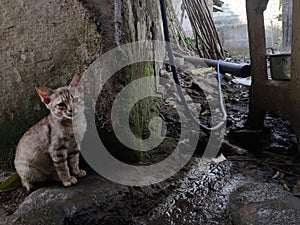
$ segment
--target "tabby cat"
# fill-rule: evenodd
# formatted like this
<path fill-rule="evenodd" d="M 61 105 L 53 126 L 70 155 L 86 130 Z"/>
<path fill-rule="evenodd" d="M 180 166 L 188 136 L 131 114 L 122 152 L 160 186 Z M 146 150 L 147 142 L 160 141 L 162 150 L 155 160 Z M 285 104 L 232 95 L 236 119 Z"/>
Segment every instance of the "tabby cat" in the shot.
<path fill-rule="evenodd" d="M 18 144 L 14 162 L 16 170 L 21 179 L 23 186 L 29 191 L 34 183 L 49 180 L 56 180 L 61 181 L 64 186 L 68 187 L 77 182 L 76 177 L 82 177 L 86 175 L 86 171 L 79 169 L 79 145 L 83 138 L 86 128 L 86 120 L 84 114 L 84 102 L 83 89 L 80 83 L 81 78 L 80 74 L 76 74 L 71 82 L 69 86 L 59 88 L 55 90 L 44 87 L 37 87 L 36 90 L 42 100 L 50 111 L 50 114 L 32 127 L 23 135 Z"/>

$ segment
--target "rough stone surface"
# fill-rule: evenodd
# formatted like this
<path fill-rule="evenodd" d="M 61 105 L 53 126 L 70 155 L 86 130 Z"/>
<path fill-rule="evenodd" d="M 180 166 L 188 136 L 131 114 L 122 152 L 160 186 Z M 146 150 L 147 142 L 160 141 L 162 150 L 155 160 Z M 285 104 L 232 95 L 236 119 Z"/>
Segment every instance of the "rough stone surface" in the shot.
<path fill-rule="evenodd" d="M 110 1 L 103 0 L 61 1 L 56 0 L 47 2 L 41 1 L 19 1 L 13 2 L 2 0 L 0 14 L 0 43 L 1 65 L 0 78 L 1 83 L 0 90 L 0 141 L 0 169 L 11 167 L 14 155 L 15 146 L 23 133 L 47 113 L 34 90 L 34 86 L 41 85 L 56 87 L 65 85 L 73 75 L 74 72 L 81 72 L 98 56 L 122 44 L 138 41 L 161 39 L 162 35 L 159 5 L 159 1 L 133 0 L 124 1 L 120 0 Z M 158 73 L 158 67 L 153 63 L 140 63 L 129 66 L 118 73 L 105 85 L 103 93 L 100 97 L 98 110 L 104 119 L 98 123 L 105 124 L 105 130 L 110 130 L 110 109 L 117 93 L 132 80 L 143 76 Z M 143 132 L 141 116 L 146 115 L 152 102 L 145 101 L 133 117 L 133 129 L 139 137 Z M 139 50 L 145 48 L 149 49 L 153 46 L 145 46 L 141 44 Z M 149 54 L 156 58 L 156 53 L 150 50 Z M 154 85 L 153 80 L 149 80 L 149 85 Z"/>
<path fill-rule="evenodd" d="M 39 101 L 34 89 L 35 85 L 45 85 L 56 87 L 66 84 L 74 72 L 83 71 L 84 66 L 94 59 L 97 55 L 110 50 L 124 43 L 142 40 L 151 40 L 161 36 L 159 17 L 158 2 L 148 1 L 100 1 L 88 0 L 80 2 L 67 1 L 53 1 L 45 3 L 41 1 L 20 1 L 16 2 L 2 1 L 2 6 L 0 10 L 0 15 L 3 19 L 0 25 L 1 59 L 0 65 L 2 69 L 0 73 L 1 84 L 0 117 L 0 123 L 1 127 L 0 136 L 1 141 L 0 150 L 2 156 L 0 167 L 7 167 L 7 164 L 11 165 L 15 145 L 22 134 L 45 114 L 45 110 Z M 123 87 L 121 83 L 125 84 L 130 80 L 144 75 L 144 71 L 150 67 L 145 64 L 139 64 L 120 72 L 119 76 L 106 86 L 106 101 L 100 101 L 107 113 L 103 113 L 105 118 L 110 119 L 109 109 L 114 95 Z M 155 70 L 151 65 L 150 72 Z M 154 54 L 150 50 L 149 54 Z"/>
<path fill-rule="evenodd" d="M 119 47 L 123 44 L 148 40 L 148 41 L 162 39 L 162 33 L 160 15 L 160 7 L 158 1 L 135 0 L 121 1 L 122 0 L 108 1 L 86 0 L 82 4 L 91 12 L 99 31 L 104 38 L 102 41 L 103 45 L 103 52 Z M 158 74 L 159 68 L 157 63 L 151 62 L 140 62 L 138 63 L 133 63 L 118 71 L 104 84 L 96 105 L 98 132 L 105 146 L 109 146 L 110 153 L 123 162 L 136 162 L 143 158 L 138 151 L 132 151 L 120 144 L 112 131 L 111 116 L 111 108 L 116 97 L 124 87 L 132 81 L 142 77 L 147 77 L 147 88 L 155 88 L 156 79 L 152 76 Z M 148 125 L 147 123 L 153 114 L 158 115 L 158 104 L 155 104 L 153 99 L 149 98 L 139 102 L 131 111 L 129 122 L 131 129 L 136 136 L 140 138 L 144 135 Z M 147 45 L 143 42 L 139 42 L 135 48 L 132 48 L 132 55 L 136 57 L 136 53 L 142 52 L 152 58 L 161 60 L 165 52 L 163 47 L 158 51 L 153 51 L 154 46 L 151 42 Z M 119 61 L 125 60 L 129 57 L 121 51 L 117 57 L 121 57 Z M 137 90 L 142 92 L 145 90 Z"/>
<path fill-rule="evenodd" d="M 87 177 L 79 180 L 79 183 L 69 188 L 62 187 L 60 183 L 56 183 L 52 186 L 39 189 L 33 192 L 21 203 L 16 211 L 12 215 L 8 216 L 3 215 L 0 224 L 38 224 L 42 225 L 55 224 L 138 224 L 168 224 L 173 222 L 180 224 L 198 224 L 199 221 L 205 223 L 214 221 L 217 225 L 221 221 L 225 221 L 230 225 L 230 221 L 226 212 L 227 192 L 231 191 L 233 187 L 228 187 L 227 183 L 229 176 L 230 162 L 218 164 L 206 162 L 198 158 L 193 158 L 192 162 L 188 166 L 173 177 L 161 183 L 145 187 L 130 187 L 117 184 L 108 181 L 96 175 L 90 175 Z"/>
<path fill-rule="evenodd" d="M 299 218 L 299 200 L 286 191 L 281 186 L 266 182 L 272 181 L 272 170 L 264 168 L 250 162 L 235 162 L 227 161 L 217 164 L 204 161 L 194 156 L 190 163 L 173 177 L 159 184 L 143 187 L 129 187 L 110 182 L 94 174 L 89 174 L 86 178 L 79 179 L 79 183 L 69 188 L 62 187 L 60 183 L 54 183 L 31 193 L 10 216 L 5 210 L 0 211 L 0 224 L 6 225 L 33 224 L 74 224 L 131 224 L 135 225 L 180 224 L 194 225 L 199 224 L 218 224 L 222 225 L 241 224 L 298 224 Z"/>
<path fill-rule="evenodd" d="M 14 151 L 14 147 L 21 135 L 31 126 L 45 115 L 45 110 L 35 92 L 35 86 L 42 85 L 46 85 L 52 87 L 57 87 L 67 84 L 75 72 L 82 72 L 86 63 L 94 58 L 98 55 L 100 48 L 100 36 L 97 31 L 95 23 L 91 21 L 87 11 L 80 2 L 68 0 L 61 1 L 57 0 L 49 1 L 32 0 L 26 1 L 14 1 L 2 0 L 0 11 L 0 97 L 0 152 L 1 156 L 0 163 L 0 169 L 11 166 Z"/>
<path fill-rule="evenodd" d="M 268 183 L 249 183 L 241 186 L 234 192 L 230 196 L 229 204 L 229 208 L 233 220 L 233 224 L 239 225 L 262 224 L 298 224 L 300 220 L 300 199 L 295 197 L 289 193 L 285 191 L 279 186 L 274 184 Z"/>
<path fill-rule="evenodd" d="M 120 185 L 107 181 L 96 175 L 91 175 L 81 180 L 75 186 L 68 188 L 61 187 L 58 183 L 55 186 L 39 189 L 28 196 L 15 212 L 13 215 L 1 219 L 0 224 L 37 224 L 42 225 L 57 224 L 70 224 L 74 225 L 79 224 L 131 224 L 133 217 L 139 215 L 146 213 L 149 209 L 163 200 L 165 195 L 172 189 L 171 183 L 167 182 L 161 184 L 143 188 L 137 187 L 136 188 Z M 160 198 L 155 197 L 160 195 Z"/>

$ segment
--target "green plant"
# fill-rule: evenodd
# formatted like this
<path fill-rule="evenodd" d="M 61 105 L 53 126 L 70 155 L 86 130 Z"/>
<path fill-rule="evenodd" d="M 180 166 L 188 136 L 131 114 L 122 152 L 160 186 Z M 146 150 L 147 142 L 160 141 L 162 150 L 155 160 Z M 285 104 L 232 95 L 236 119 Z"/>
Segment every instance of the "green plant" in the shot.
<path fill-rule="evenodd" d="M 195 46 L 196 44 L 196 43 L 195 39 L 188 37 L 186 39 L 185 37 L 185 42 L 186 44 Z"/>
<path fill-rule="evenodd" d="M 231 57 L 237 56 L 238 54 L 237 50 L 233 49 L 227 49 L 228 56 Z"/>
<path fill-rule="evenodd" d="M 278 47 L 281 47 L 282 45 L 282 39 L 280 38 L 278 38 L 275 43 Z"/>

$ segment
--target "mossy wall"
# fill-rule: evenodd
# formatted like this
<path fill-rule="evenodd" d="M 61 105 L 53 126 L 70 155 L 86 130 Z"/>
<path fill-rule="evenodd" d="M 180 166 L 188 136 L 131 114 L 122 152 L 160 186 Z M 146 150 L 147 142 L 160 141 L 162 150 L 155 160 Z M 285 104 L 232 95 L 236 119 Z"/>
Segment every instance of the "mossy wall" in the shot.
<path fill-rule="evenodd" d="M 124 44 L 141 41 L 162 40 L 162 34 L 160 8 L 159 1 L 133 0 L 114 0 L 114 13 L 106 13 L 106 18 L 105 22 L 108 22 L 109 29 L 114 28 L 114 33 L 110 32 L 111 36 L 105 40 L 107 43 L 105 47 L 107 51 Z M 110 149 L 112 154 L 116 157 L 126 162 L 141 160 L 141 155 L 137 152 L 133 152 L 120 145 L 117 141 L 112 129 L 111 118 L 111 108 L 117 94 L 132 81 L 139 78 L 147 77 L 146 87 L 150 89 L 154 89 L 156 80 L 152 75 L 158 75 L 160 64 L 153 62 L 142 62 L 135 63 L 124 68 L 114 75 L 104 86 L 102 93 L 99 98 L 97 104 L 97 108 L 98 112 L 101 116 L 101 120 L 98 121 L 100 129 L 98 134 L 105 136 L 102 140 L 106 143 L 106 147 Z M 150 98 L 146 98 L 141 101 L 132 108 L 130 114 L 130 119 L 129 123 L 132 131 L 137 138 L 145 138 L 149 134 L 148 123 L 153 116 L 158 116 L 159 104 L 154 104 L 157 100 Z M 153 60 L 158 59 L 162 60 L 164 54 L 164 50 L 158 52 L 148 51 L 153 48 L 150 42 L 148 47 L 143 41 L 136 49 L 132 49 L 132 55 L 136 51 L 146 51 Z M 99 24 L 103 24 L 103 12 L 99 14 L 103 9 L 96 2 L 87 0 L 86 3 L 94 11 Z M 92 2 L 94 5 L 88 4 Z M 110 134 L 103 134 L 106 132 Z M 146 90 L 140 90 L 141 92 Z"/>

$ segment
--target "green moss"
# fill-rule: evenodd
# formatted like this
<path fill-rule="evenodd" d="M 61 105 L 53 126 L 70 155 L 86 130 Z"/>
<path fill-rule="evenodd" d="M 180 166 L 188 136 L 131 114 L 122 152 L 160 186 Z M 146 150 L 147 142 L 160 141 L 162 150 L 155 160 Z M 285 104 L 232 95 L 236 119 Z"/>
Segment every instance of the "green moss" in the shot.
<path fill-rule="evenodd" d="M 132 132 L 136 137 L 138 139 L 145 139 L 149 137 L 150 133 L 149 128 L 149 124 L 152 119 L 159 116 L 160 111 L 160 107 L 163 101 L 153 96 L 142 99 L 138 102 L 130 109 L 129 122 L 130 127 Z M 138 63 L 128 66 L 122 70 L 122 74 L 125 78 L 125 86 L 137 79 L 141 78 L 145 78 L 145 86 L 142 90 L 138 89 L 133 93 L 140 92 L 147 92 L 151 93 L 154 86 L 154 81 L 153 77 L 154 69 L 152 62 L 141 62 L 143 63 Z M 140 162 L 146 163 L 151 160 L 151 156 L 150 152 L 135 151 L 136 156 Z M 135 147 L 142 143 L 134 143 Z"/>
<path fill-rule="evenodd" d="M 146 77 L 151 76 L 152 72 L 153 74 L 152 70 L 153 72 L 152 63 L 148 62 L 145 64 L 144 71 L 145 76 L 148 76 Z"/>
<path fill-rule="evenodd" d="M 135 135 L 139 139 L 143 138 L 143 134 L 145 130 L 148 125 L 149 117 L 151 117 L 152 98 L 147 98 L 143 99 L 136 104 L 131 110 L 130 115 L 130 124 L 132 131 Z M 152 66 L 150 62 L 145 62 L 147 63 L 138 63 L 131 66 L 130 67 L 130 82 L 136 79 L 146 76 L 147 78 L 146 89 L 148 89 L 149 90 L 142 89 L 144 90 L 137 90 L 142 92 L 151 90 L 151 79 L 150 77 L 152 73 Z M 139 73 L 138 71 L 144 71 L 144 74 Z"/>
<path fill-rule="evenodd" d="M 132 131 L 137 138 L 141 138 L 142 137 L 144 120 L 142 113 L 144 107 L 143 106 L 142 102 L 139 102 L 131 109 L 129 119 L 130 129 L 131 127 Z"/>

